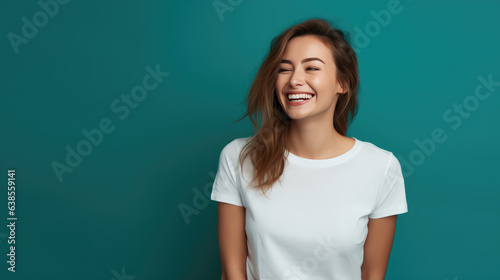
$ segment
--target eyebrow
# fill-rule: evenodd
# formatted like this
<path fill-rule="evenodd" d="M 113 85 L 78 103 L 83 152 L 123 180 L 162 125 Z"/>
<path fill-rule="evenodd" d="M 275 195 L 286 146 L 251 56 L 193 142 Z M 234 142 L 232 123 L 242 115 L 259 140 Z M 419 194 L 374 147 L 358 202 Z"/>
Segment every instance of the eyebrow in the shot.
<path fill-rule="evenodd" d="M 308 57 L 310 58 L 306 58 L 301 61 L 301 63 L 309 62 L 310 61 L 317 60 L 323 63 L 323 64 L 327 64 L 324 61 L 316 57 Z M 284 63 L 291 64 L 292 66 L 292 62 L 289 60 L 282 59 L 280 63 Z"/>

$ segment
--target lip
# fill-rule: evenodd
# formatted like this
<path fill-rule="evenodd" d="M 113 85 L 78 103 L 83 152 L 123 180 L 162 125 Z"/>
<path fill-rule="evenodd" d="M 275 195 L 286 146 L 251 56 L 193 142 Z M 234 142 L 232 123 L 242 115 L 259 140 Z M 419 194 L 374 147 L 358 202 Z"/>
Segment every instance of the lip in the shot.
<path fill-rule="evenodd" d="M 302 105 L 307 103 L 316 97 L 315 96 L 314 94 L 313 97 L 309 99 L 298 102 L 290 101 L 287 96 L 286 99 L 289 105 L 293 106 L 297 106 Z"/>

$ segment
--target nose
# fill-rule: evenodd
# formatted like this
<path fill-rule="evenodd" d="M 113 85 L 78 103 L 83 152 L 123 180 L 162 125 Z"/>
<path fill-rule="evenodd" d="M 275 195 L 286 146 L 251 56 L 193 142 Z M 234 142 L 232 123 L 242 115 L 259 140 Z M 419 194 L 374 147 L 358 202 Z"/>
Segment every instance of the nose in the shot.
<path fill-rule="evenodd" d="M 305 82 L 304 81 L 302 72 L 299 70 L 295 70 L 291 76 L 290 79 L 290 84 L 294 87 L 304 85 Z"/>

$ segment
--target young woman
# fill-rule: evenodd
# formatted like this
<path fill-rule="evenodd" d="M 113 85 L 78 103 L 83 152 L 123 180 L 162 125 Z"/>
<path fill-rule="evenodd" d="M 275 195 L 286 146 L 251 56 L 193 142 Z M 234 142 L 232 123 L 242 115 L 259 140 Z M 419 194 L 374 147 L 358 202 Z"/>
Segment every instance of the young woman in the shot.
<path fill-rule="evenodd" d="M 394 237 L 397 215 L 408 211 L 403 177 L 400 163 L 393 153 L 356 138 L 346 136 L 349 121 L 352 121 L 357 111 L 358 68 L 356 54 L 344 38 L 343 32 L 321 19 L 311 19 L 291 27 L 272 40 L 270 51 L 258 72 L 247 97 L 248 115 L 254 125 L 253 137 L 236 138 L 222 149 L 217 173 L 210 198 L 218 202 L 219 244 L 222 267 L 222 279 L 232 280 L 367 279 L 384 279 Z M 254 118 L 259 112 L 262 119 L 259 127 Z"/>

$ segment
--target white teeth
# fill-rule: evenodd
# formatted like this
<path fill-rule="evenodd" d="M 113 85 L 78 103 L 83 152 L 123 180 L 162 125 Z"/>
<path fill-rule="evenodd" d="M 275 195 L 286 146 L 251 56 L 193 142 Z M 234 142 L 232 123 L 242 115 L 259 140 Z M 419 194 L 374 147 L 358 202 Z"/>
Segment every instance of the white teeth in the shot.
<path fill-rule="evenodd" d="M 288 97 L 289 100 L 294 99 L 309 99 L 313 97 L 313 95 L 309 94 L 289 94 Z"/>

